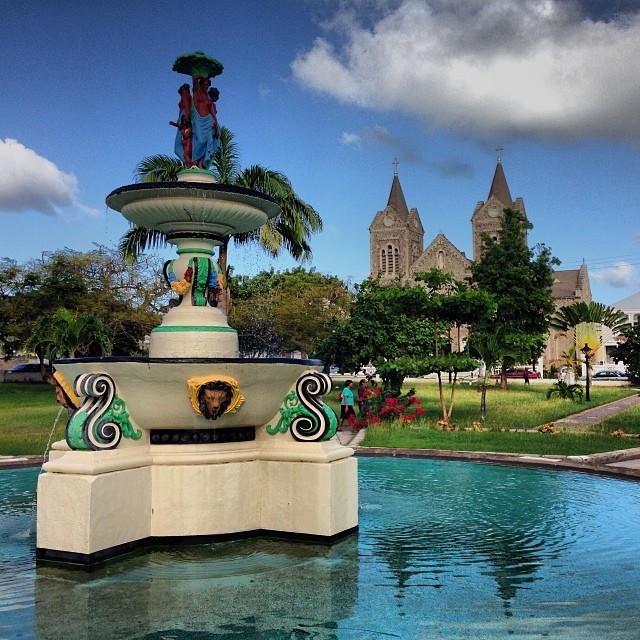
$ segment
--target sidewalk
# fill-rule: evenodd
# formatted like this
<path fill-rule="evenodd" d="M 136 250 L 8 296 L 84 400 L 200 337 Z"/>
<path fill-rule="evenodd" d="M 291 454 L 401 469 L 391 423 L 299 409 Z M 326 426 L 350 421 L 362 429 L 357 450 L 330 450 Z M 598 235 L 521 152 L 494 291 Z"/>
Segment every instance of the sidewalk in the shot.
<path fill-rule="evenodd" d="M 565 426 L 575 429 L 586 428 L 599 423 L 629 408 L 640 404 L 640 394 L 626 397 L 608 404 L 588 409 L 576 414 L 554 421 L 554 426 L 559 427 Z"/>

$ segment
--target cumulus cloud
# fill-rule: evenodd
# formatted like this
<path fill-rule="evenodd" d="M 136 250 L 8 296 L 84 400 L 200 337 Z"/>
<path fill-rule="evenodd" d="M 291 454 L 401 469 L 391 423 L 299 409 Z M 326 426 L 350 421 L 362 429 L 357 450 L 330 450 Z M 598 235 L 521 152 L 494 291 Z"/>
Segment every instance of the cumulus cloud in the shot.
<path fill-rule="evenodd" d="M 98 215 L 97 211 L 76 201 L 78 185 L 77 179 L 74 175 L 62 172 L 55 164 L 13 139 L 8 138 L 4 140 L 0 139 L 0 175 L 4 176 L 0 184 L 0 211 L 16 213 L 28 211 L 36 211 L 49 215 L 60 215 L 63 210 L 72 207 L 86 215 Z"/>
<path fill-rule="evenodd" d="M 604 283 L 614 288 L 624 288 L 633 287 L 638 285 L 638 280 L 634 266 L 625 261 L 618 261 L 611 267 L 590 272 L 590 278 L 595 281 Z"/>
<path fill-rule="evenodd" d="M 596 137 L 640 140 L 640 120 L 636 115 L 640 97 L 640 79 L 635 62 L 640 46 L 640 9 L 619 11 L 604 17 L 589 10 L 589 2 L 574 0 L 466 0 L 463 4 L 444 0 L 398 0 L 394 2 L 362 3 L 369 10 L 366 18 L 352 6 L 349 13 L 338 11 L 329 25 L 327 37 L 318 39 L 292 62 L 293 74 L 303 85 L 347 103 L 383 110 L 398 110 L 415 115 L 429 127 L 443 127 L 485 139 L 503 136 L 533 136 L 545 139 Z"/>

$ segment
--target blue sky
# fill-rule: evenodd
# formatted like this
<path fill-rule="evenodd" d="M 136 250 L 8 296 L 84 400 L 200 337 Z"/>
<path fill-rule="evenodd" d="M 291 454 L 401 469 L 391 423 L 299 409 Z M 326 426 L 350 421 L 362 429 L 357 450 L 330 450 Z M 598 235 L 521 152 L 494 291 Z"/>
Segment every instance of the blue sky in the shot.
<path fill-rule="evenodd" d="M 22 262 L 63 247 L 84 251 L 98 243 L 114 247 L 129 225 L 103 201 L 114 188 L 131 183 L 134 166 L 146 155 L 172 152 L 175 130 L 167 124 L 177 116 L 178 88 L 187 78 L 170 70 L 176 57 L 199 49 L 223 62 L 224 73 L 214 81 L 220 90 L 219 121 L 234 132 L 244 166 L 258 163 L 287 174 L 300 196 L 320 211 L 325 230 L 312 240 L 314 268 L 357 283 L 367 277 L 369 268 L 369 226 L 376 212 L 387 204 L 395 157 L 408 206 L 420 210 L 427 243 L 441 230 L 460 249 L 471 255 L 471 218 L 476 202 L 487 198 L 500 144 L 505 172 L 513 197 L 522 196 L 531 223 L 530 244 L 546 243 L 565 268 L 577 268 L 584 258 L 589 267 L 594 300 L 610 304 L 640 290 L 640 177 L 640 77 L 636 70 L 640 45 L 640 10 L 636 1 L 538 0 L 308 0 L 246 0 L 242 2 L 127 2 L 41 1 L 19 3 L 0 0 L 2 24 L 0 79 L 0 224 L 0 255 Z M 232 249 L 230 260 L 238 274 L 293 267 L 291 259 L 270 260 L 254 249 Z"/>

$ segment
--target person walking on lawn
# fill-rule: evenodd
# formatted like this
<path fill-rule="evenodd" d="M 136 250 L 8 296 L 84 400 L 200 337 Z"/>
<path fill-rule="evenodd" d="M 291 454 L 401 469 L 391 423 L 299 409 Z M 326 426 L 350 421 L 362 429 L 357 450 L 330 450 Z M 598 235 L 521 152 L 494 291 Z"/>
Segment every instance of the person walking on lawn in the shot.
<path fill-rule="evenodd" d="M 346 380 L 341 393 L 341 400 L 340 398 L 341 410 L 338 426 L 338 431 L 342 431 L 342 426 L 345 418 L 348 424 L 352 423 L 355 419 L 354 403 L 355 403 L 354 395 L 352 390 L 353 380 Z"/>

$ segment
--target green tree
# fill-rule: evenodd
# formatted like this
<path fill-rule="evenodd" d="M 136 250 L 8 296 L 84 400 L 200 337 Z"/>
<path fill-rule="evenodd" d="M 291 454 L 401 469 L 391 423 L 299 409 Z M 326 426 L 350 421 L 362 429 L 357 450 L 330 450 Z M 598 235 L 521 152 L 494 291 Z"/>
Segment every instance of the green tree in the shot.
<path fill-rule="evenodd" d="M 621 334 L 624 340 L 619 346 L 612 350 L 612 356 L 616 362 L 623 361 L 625 365 L 630 381 L 635 385 L 640 384 L 640 323 L 636 323 L 634 326 L 628 325 L 622 330 Z"/>
<path fill-rule="evenodd" d="M 467 324 L 472 317 L 490 315 L 494 309 L 493 301 L 487 293 L 470 291 L 463 283 L 456 283 L 451 276 L 435 271 L 417 275 L 426 286 L 397 285 L 381 286 L 378 281 L 367 280 L 360 286 L 348 321 L 336 329 L 331 342 L 326 348 L 344 370 L 352 370 L 372 361 L 384 381 L 386 390 L 398 394 L 405 377 L 434 373 L 438 375 L 441 408 L 444 421 L 449 421 L 453 410 L 457 376 L 458 372 L 475 368 L 478 362 L 466 353 L 451 353 L 449 331 L 455 323 Z M 442 372 L 452 373 L 452 382 L 449 399 L 445 402 Z"/>
<path fill-rule="evenodd" d="M 504 335 L 504 328 L 500 327 L 494 333 L 486 333 L 476 332 L 471 334 L 467 343 L 469 350 L 472 355 L 477 355 L 484 364 L 484 375 L 478 379 L 478 385 L 481 395 L 480 413 L 482 422 L 486 420 L 486 395 L 490 377 L 490 371 L 508 356 L 512 356 L 508 350 L 507 341 Z"/>
<path fill-rule="evenodd" d="M 322 230 L 322 219 L 311 205 L 305 202 L 296 194 L 290 181 L 284 174 L 256 165 L 241 170 L 238 150 L 232 133 L 222 126 L 220 144 L 216 151 L 211 169 L 214 176 L 219 183 L 243 187 L 262 192 L 273 197 L 281 208 L 281 213 L 256 230 L 234 236 L 234 242 L 241 244 L 256 241 L 270 256 L 277 257 L 283 249 L 289 252 L 294 259 L 302 261 L 310 259 L 312 254 L 309 242 L 311 235 Z M 163 182 L 176 180 L 178 172 L 185 168 L 178 159 L 164 155 L 156 155 L 142 160 L 135 170 L 136 180 L 143 182 Z M 134 260 L 146 249 L 164 245 L 166 236 L 161 232 L 134 226 L 122 238 L 119 246 L 122 256 L 129 260 Z M 226 274 L 229 236 L 219 248 L 219 265 Z"/>
<path fill-rule="evenodd" d="M 0 335 L 6 358 L 24 349 L 26 340 L 33 333 L 35 325 L 41 317 L 50 317 L 61 307 L 73 313 L 90 315 L 102 322 L 107 329 L 114 355 L 128 355 L 141 352 L 143 339 L 160 320 L 159 312 L 168 304 L 169 296 L 162 280 L 160 261 L 147 256 L 135 266 L 123 263 L 115 251 L 101 246 L 89 252 L 81 253 L 67 249 L 48 254 L 22 265 L 6 259 L 0 265 Z"/>
<path fill-rule="evenodd" d="M 483 237 L 484 247 L 481 259 L 470 266 L 471 273 L 470 282 L 474 287 L 492 294 L 497 304 L 495 315 L 489 319 L 475 321 L 472 325 L 472 331 L 489 335 L 500 328 L 505 344 L 505 353 L 514 354 L 516 360 L 528 363 L 536 360 L 543 352 L 549 325 L 549 318 L 555 310 L 551 290 L 554 278 L 552 267 L 560 263 L 545 245 L 537 245 L 534 250 L 528 247 L 526 237 L 532 225 L 521 212 L 510 209 L 505 209 L 497 240 L 484 233 Z M 509 360 L 503 357 L 501 383 L 502 388 L 507 387 L 506 368 Z"/>
<path fill-rule="evenodd" d="M 107 328 L 102 321 L 91 314 L 83 314 L 60 307 L 54 313 L 40 316 L 37 320 L 30 335 L 25 342 L 24 349 L 35 353 L 40 361 L 42 372 L 45 359 L 52 363 L 55 358 L 62 358 L 103 355 L 110 353 L 112 345 Z"/>
<path fill-rule="evenodd" d="M 299 267 L 285 272 L 264 271 L 254 276 L 230 276 L 229 283 L 233 303 L 229 311 L 229 322 L 238 332 L 241 353 L 246 356 L 275 355 L 293 352 L 298 350 L 310 356 L 315 356 L 318 346 L 331 332 L 333 318 L 345 318 L 352 298 L 346 286 L 339 278 Z"/>

